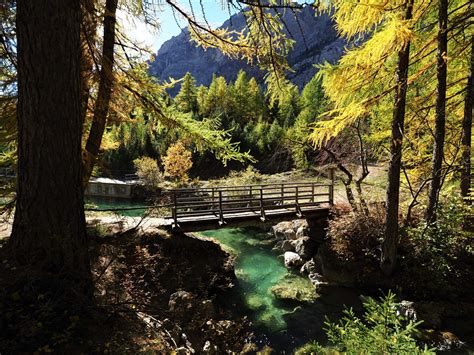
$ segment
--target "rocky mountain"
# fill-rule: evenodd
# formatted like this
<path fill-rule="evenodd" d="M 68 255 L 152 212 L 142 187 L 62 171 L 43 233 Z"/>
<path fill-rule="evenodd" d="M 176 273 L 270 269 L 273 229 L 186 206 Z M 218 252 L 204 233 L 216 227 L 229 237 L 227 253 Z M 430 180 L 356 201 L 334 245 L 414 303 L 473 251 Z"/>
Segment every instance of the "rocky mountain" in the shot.
<path fill-rule="evenodd" d="M 328 14 L 323 14 L 316 16 L 313 7 L 307 6 L 295 15 L 288 11 L 281 14 L 286 26 L 287 32 L 296 42 L 292 51 L 289 56 L 289 62 L 294 72 L 289 75 L 290 79 L 301 88 L 311 79 L 316 72 L 314 65 L 327 61 L 332 63 L 338 60 L 342 54 L 346 44 L 345 40 L 339 38 L 333 22 Z M 257 68 L 249 66 L 245 61 L 232 60 L 225 56 L 215 49 L 204 50 L 191 41 L 189 33 L 186 28 L 178 35 L 165 42 L 158 51 L 155 61 L 150 64 L 150 71 L 152 75 L 164 80 L 171 78 L 180 78 L 189 72 L 196 78 L 197 84 L 209 85 L 213 74 L 225 77 L 227 81 L 234 81 L 239 69 L 244 69 L 248 74 L 261 79 L 264 73 Z M 245 24 L 244 16 L 240 13 L 234 15 L 221 26 L 225 28 L 240 30 L 244 28 Z M 174 88 L 171 94 L 175 94 L 179 88 Z"/>

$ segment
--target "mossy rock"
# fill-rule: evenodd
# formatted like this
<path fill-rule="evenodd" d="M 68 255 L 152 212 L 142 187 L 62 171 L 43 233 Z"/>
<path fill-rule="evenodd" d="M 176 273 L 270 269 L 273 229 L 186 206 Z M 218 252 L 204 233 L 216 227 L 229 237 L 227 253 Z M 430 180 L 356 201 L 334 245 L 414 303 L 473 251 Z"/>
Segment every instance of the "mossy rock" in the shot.
<path fill-rule="evenodd" d="M 262 300 L 259 296 L 255 294 L 251 294 L 245 298 L 247 306 L 251 309 L 255 311 L 262 310 L 265 308 L 265 305 Z"/>
<path fill-rule="evenodd" d="M 289 302 L 313 302 L 317 297 L 316 291 L 314 286 L 308 279 L 296 276 L 286 276 L 277 284 L 273 286 L 270 290 L 276 299 L 280 301 Z"/>
<path fill-rule="evenodd" d="M 277 315 L 270 311 L 266 311 L 259 314 L 257 322 L 263 324 L 269 329 L 272 331 L 278 331 L 286 328 L 286 324 L 282 318 L 277 316 Z"/>
<path fill-rule="evenodd" d="M 237 278 L 239 281 L 246 282 L 244 283 L 249 282 L 249 274 L 242 269 L 240 268 L 236 268 L 235 270 L 235 274 Z"/>

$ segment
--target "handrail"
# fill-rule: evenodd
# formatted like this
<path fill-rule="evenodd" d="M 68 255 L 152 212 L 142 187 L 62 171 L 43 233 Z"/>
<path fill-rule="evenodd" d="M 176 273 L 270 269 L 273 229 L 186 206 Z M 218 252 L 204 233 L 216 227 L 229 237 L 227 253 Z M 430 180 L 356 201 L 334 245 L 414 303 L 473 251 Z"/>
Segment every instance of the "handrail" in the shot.
<path fill-rule="evenodd" d="M 183 188 L 163 190 L 162 193 L 187 192 L 205 191 L 220 190 L 237 190 L 241 189 L 246 191 L 250 188 L 260 187 L 264 188 L 271 186 L 275 186 L 275 188 L 280 187 L 281 185 L 290 187 L 295 185 L 302 186 L 307 186 L 311 187 L 313 185 L 316 187 L 327 187 L 332 184 L 324 184 L 316 182 L 288 182 L 286 183 L 278 183 L 258 184 L 227 186 L 203 187 Z"/>
<path fill-rule="evenodd" d="M 180 217 L 198 217 L 207 215 L 218 219 L 220 225 L 226 224 L 224 215 L 241 212 L 251 212 L 258 213 L 261 220 L 266 221 L 266 210 L 292 208 L 300 218 L 303 214 L 303 208 L 327 203 L 332 206 L 334 195 L 334 177 L 331 173 L 331 184 L 323 184 L 315 182 L 301 182 L 279 183 L 239 186 L 228 186 L 205 188 L 198 188 L 176 189 L 165 191 L 163 193 L 173 196 L 172 216 L 174 224 L 178 225 Z M 325 187 L 325 191 L 320 190 Z"/>
<path fill-rule="evenodd" d="M 204 218 L 217 219 L 220 225 L 226 224 L 226 218 L 241 213 L 253 213 L 263 221 L 267 219 L 267 212 L 271 214 L 281 212 L 271 212 L 282 209 L 281 213 L 294 213 L 301 218 L 308 207 L 315 207 L 324 204 L 333 205 L 334 193 L 334 175 L 330 174 L 331 184 L 322 184 L 315 182 L 296 182 L 224 187 L 182 189 L 174 189 L 161 192 L 165 203 L 146 206 L 138 206 L 123 208 L 102 209 L 98 208 L 89 208 L 88 211 L 118 211 L 146 209 L 150 210 L 167 208 L 170 214 L 162 217 L 171 219 L 174 226 L 179 226 L 180 218 Z"/>

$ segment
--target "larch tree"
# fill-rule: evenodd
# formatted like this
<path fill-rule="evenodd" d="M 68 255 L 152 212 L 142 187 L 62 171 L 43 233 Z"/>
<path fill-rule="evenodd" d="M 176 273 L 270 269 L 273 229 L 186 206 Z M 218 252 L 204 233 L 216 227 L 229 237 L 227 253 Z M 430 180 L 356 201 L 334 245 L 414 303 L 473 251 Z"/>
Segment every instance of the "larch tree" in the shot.
<path fill-rule="evenodd" d="M 471 187 L 471 177 L 472 141 L 472 135 L 474 92 L 474 81 L 473 77 L 474 73 L 474 37 L 471 37 L 471 44 L 470 67 L 465 91 L 464 108 L 464 112 L 462 122 L 462 140 L 461 177 L 461 194 L 467 203 L 471 203 L 472 198 L 469 198 L 469 195 Z"/>
<path fill-rule="evenodd" d="M 446 94 L 447 78 L 448 34 L 447 30 L 448 22 L 448 0 L 438 0 L 438 36 L 437 41 L 438 45 L 437 50 L 437 83 L 436 106 L 435 120 L 434 143 L 432 162 L 432 176 L 430 186 L 426 216 L 427 223 L 433 223 L 436 219 L 436 208 L 438 203 L 441 186 L 442 172 L 442 167 L 444 155 L 444 148 L 446 125 Z"/>
<path fill-rule="evenodd" d="M 399 222 L 398 218 L 399 210 L 400 178 L 402 155 L 402 147 L 405 117 L 407 88 L 408 84 L 408 74 L 410 54 L 410 43 L 408 40 L 398 53 L 398 60 L 396 74 L 396 79 L 395 98 L 392 122 L 390 153 L 386 205 L 386 214 L 384 236 L 384 240 L 382 244 L 381 265 L 382 270 L 388 274 L 392 273 L 396 265 L 396 260 L 399 235 Z M 410 21 L 413 15 L 413 0 L 408 0 L 405 6 L 406 8 L 405 20 Z"/>
<path fill-rule="evenodd" d="M 97 96 L 94 107 L 92 124 L 90 128 L 89 133 L 85 147 L 83 157 L 84 170 L 83 175 L 83 186 L 87 185 L 96 161 L 98 157 L 107 121 L 112 93 L 112 89 L 114 81 L 114 49 L 116 38 L 116 16 L 118 0 L 106 0 L 105 5 L 103 25 L 103 39 L 99 85 Z"/>
<path fill-rule="evenodd" d="M 187 72 L 184 77 L 181 86 L 179 93 L 176 95 L 175 100 L 179 110 L 184 113 L 191 112 L 197 113 L 198 109 L 197 104 L 197 90 L 195 80 L 189 72 Z"/>
<path fill-rule="evenodd" d="M 42 279 L 56 284 L 60 281 L 67 282 L 69 286 L 64 290 L 68 295 L 85 296 L 92 294 L 85 226 L 83 192 L 81 187 L 82 175 L 81 140 L 82 133 L 80 60 L 81 56 L 81 21 L 80 0 L 43 0 L 39 1 L 17 0 L 17 28 L 18 87 L 18 173 L 16 207 L 12 232 L 9 244 L 11 255 L 19 265 L 25 266 Z"/>

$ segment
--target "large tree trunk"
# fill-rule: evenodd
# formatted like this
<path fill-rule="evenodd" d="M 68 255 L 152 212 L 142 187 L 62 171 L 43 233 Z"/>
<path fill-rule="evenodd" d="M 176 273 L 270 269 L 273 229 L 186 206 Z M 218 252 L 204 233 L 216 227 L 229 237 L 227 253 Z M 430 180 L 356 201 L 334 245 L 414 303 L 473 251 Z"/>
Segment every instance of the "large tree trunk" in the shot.
<path fill-rule="evenodd" d="M 103 25 L 104 29 L 104 33 L 102 55 L 102 64 L 100 73 L 100 77 L 98 93 L 94 110 L 94 115 L 92 124 L 87 141 L 85 149 L 83 163 L 84 161 L 83 187 L 86 187 L 99 153 L 103 135 L 105 130 L 112 92 L 112 88 L 114 79 L 113 73 L 115 36 L 116 13 L 118 0 L 106 0 L 104 19 Z"/>
<path fill-rule="evenodd" d="M 462 147 L 461 170 L 461 194 L 467 203 L 471 203 L 471 201 L 467 198 L 471 187 L 471 152 L 472 148 L 471 146 L 472 124 L 474 93 L 474 81 L 473 77 L 474 69 L 474 38 L 471 36 L 471 47 L 470 72 L 468 78 L 465 96 L 464 114 L 462 122 Z"/>
<path fill-rule="evenodd" d="M 442 169 L 442 165 L 444 154 L 445 128 L 446 120 L 446 89 L 447 67 L 446 59 L 447 53 L 447 32 L 448 10 L 448 0 L 439 0 L 438 21 L 438 39 L 437 62 L 437 85 L 436 110 L 434 140 L 432 163 L 432 179 L 430 185 L 428 204 L 426 212 L 426 219 L 429 224 L 436 220 L 436 210 L 439 198 L 439 194 L 441 187 Z"/>
<path fill-rule="evenodd" d="M 390 159 L 389 166 L 386 205 L 386 219 L 384 235 L 384 240 L 382 245 L 381 268 L 386 274 L 391 274 L 395 268 L 397 252 L 399 227 L 398 223 L 399 201 L 400 177 L 402 153 L 402 147 L 404 127 L 406 98 L 409 63 L 410 43 L 408 43 L 404 49 L 398 53 L 397 79 L 397 86 L 395 90 L 395 99 L 391 132 Z M 412 18 L 413 0 L 408 0 L 405 18 L 408 20 Z"/>
<path fill-rule="evenodd" d="M 97 24 L 95 12 L 95 0 L 81 0 L 82 21 L 81 34 L 81 91 L 82 101 L 81 105 L 83 122 L 84 121 L 87 113 L 90 95 L 90 90 L 93 72 L 94 62 L 93 53 L 95 45 Z"/>
<path fill-rule="evenodd" d="M 16 208 L 12 233 L 9 243 L 11 255 L 19 265 L 27 267 L 32 272 L 53 282 L 68 281 L 76 295 L 91 295 L 91 281 L 81 182 L 82 173 L 81 146 L 82 122 L 81 118 L 80 39 L 80 0 L 17 0 L 18 87 L 18 182 Z"/>

